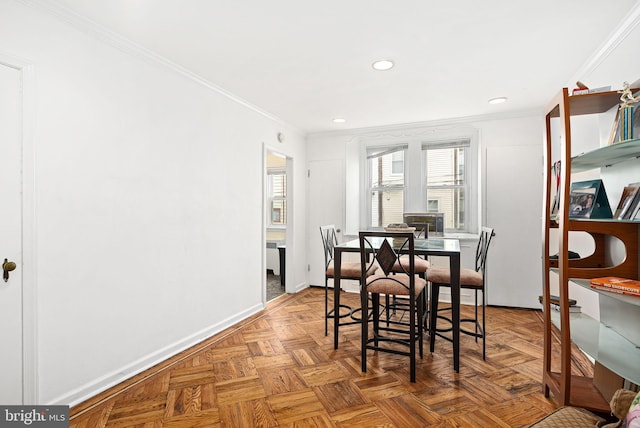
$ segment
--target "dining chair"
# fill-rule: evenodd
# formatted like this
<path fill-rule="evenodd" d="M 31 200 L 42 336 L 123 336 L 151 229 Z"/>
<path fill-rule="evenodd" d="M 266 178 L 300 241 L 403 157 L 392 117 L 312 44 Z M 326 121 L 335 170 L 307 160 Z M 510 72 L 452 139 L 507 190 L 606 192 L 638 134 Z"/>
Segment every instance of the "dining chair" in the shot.
<path fill-rule="evenodd" d="M 426 286 L 426 280 L 418 276 L 415 267 L 415 257 L 414 236 L 412 232 L 387 232 L 368 231 L 359 233 L 361 264 L 361 271 L 366 272 L 376 263 L 380 269 L 373 275 L 361 277 L 361 306 L 363 310 L 361 321 L 362 331 L 361 335 L 362 371 L 367 372 L 367 350 L 372 350 L 410 356 L 410 382 L 416 382 L 416 343 L 419 348 L 419 356 L 423 358 L 423 324 L 424 302 L 423 297 Z M 409 316 L 407 320 L 392 318 L 386 326 L 380 323 L 380 295 L 389 296 L 406 296 L 408 300 L 408 310 Z M 372 311 L 372 338 L 369 337 L 369 311 Z M 408 263 L 398 263 L 400 258 L 406 254 Z M 397 262 L 401 268 L 399 272 L 394 272 L 393 267 Z M 371 297 L 371 309 L 367 306 Z"/>
<path fill-rule="evenodd" d="M 337 233 L 334 225 L 320 226 L 320 231 L 324 248 L 325 270 L 325 336 L 328 336 L 328 319 L 334 317 L 334 309 L 329 309 L 328 294 L 328 290 L 329 280 L 334 279 L 334 247 L 338 244 Z M 340 276 L 341 280 L 354 280 L 360 283 L 362 276 L 361 266 L 360 262 L 347 262 L 343 260 L 340 267 Z M 355 314 L 361 310 L 360 308 L 352 308 L 351 306 L 341 303 L 339 307 L 339 319 L 350 317 L 351 321 L 340 322 L 340 325 L 351 325 L 360 323 L 360 319 Z M 373 275 L 378 267 L 373 266 L 365 272 L 366 276 Z"/>
<path fill-rule="evenodd" d="M 476 343 L 478 338 L 482 338 L 482 352 L 483 360 L 486 359 L 486 341 L 485 318 L 486 296 L 486 279 L 485 275 L 489 246 L 495 233 L 493 228 L 482 227 L 476 250 L 474 269 L 464 268 L 460 269 L 460 289 L 472 289 L 475 294 L 475 318 L 460 319 L 460 323 L 474 323 L 474 331 L 466 330 L 461 327 L 460 332 L 475 337 Z M 448 268 L 431 268 L 427 270 L 427 279 L 431 284 L 431 295 L 430 308 L 432 325 L 431 330 L 435 335 L 450 341 L 453 339 L 442 333 L 451 331 L 452 327 L 437 329 L 437 319 L 447 320 L 452 325 L 452 319 L 438 313 L 452 309 L 448 307 L 438 309 L 439 292 L 441 287 L 450 287 L 450 272 Z M 481 323 L 478 316 L 478 292 L 482 292 L 482 318 Z M 430 350 L 434 352 L 434 338 L 432 338 Z"/>

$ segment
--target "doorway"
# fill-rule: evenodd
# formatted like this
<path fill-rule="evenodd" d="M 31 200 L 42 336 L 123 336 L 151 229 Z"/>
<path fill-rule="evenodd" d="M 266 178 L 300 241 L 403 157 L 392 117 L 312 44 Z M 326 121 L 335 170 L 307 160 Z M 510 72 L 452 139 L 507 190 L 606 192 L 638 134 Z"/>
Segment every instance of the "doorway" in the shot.
<path fill-rule="evenodd" d="M 37 402 L 37 374 L 35 334 L 35 260 L 33 256 L 34 240 L 34 175 L 32 134 L 33 100 L 33 66 L 17 58 L 0 53 L 0 142 L 3 154 L 0 158 L 0 178 L 3 184 L 0 195 L 3 199 L 3 221 L 0 230 L 0 265 L 6 261 L 15 263 L 15 268 L 0 280 L 0 340 L 3 344 L 3 351 L 0 356 L 0 404 L 28 404 Z M 23 266 L 30 266 L 28 273 L 23 270 Z"/>
<path fill-rule="evenodd" d="M 289 194 L 288 190 L 290 177 L 287 173 L 287 165 L 289 161 L 286 156 L 267 148 L 265 167 L 265 209 L 266 265 L 266 302 L 270 301 L 286 293 L 286 246 L 287 230 L 290 223 Z"/>

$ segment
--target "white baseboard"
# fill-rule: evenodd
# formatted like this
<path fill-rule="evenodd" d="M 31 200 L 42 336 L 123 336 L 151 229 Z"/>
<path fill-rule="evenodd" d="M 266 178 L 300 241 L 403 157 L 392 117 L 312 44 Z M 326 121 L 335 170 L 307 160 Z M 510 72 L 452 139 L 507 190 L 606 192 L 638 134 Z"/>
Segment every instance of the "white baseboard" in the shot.
<path fill-rule="evenodd" d="M 264 309 L 263 304 L 258 304 L 234 316 L 228 318 L 215 325 L 211 326 L 139 359 L 121 368 L 96 379 L 62 395 L 52 400 L 49 404 L 57 404 L 74 406 L 162 362 L 182 352 Z"/>

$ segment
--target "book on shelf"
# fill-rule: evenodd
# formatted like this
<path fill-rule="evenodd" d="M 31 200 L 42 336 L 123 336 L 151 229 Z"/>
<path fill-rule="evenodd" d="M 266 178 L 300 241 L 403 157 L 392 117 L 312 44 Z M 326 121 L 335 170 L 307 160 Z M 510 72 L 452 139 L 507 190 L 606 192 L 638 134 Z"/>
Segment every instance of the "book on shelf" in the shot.
<path fill-rule="evenodd" d="M 559 297 L 554 295 L 550 295 L 550 303 L 553 305 L 559 305 L 560 303 L 560 299 Z M 568 305 L 571 306 L 575 306 L 578 302 L 574 299 L 569 298 L 568 301 Z M 543 296 L 539 296 L 538 299 L 541 304 L 543 301 Z"/>
<path fill-rule="evenodd" d="M 630 293 L 634 293 L 640 296 L 640 280 L 636 280 L 627 278 L 615 277 L 603 277 L 599 278 L 592 278 L 590 281 L 591 286 L 603 287 L 609 289 L 625 291 Z"/>
<path fill-rule="evenodd" d="M 569 218 L 601 219 L 612 218 L 613 215 L 610 208 L 604 185 L 600 178 L 595 180 L 591 180 L 579 182 L 575 182 L 571 184 Z"/>
<path fill-rule="evenodd" d="M 635 216 L 638 209 L 640 209 L 640 183 L 632 183 L 624 187 L 620 200 L 614 214 L 614 218 L 619 220 L 628 219 L 633 219 Z"/>
<path fill-rule="evenodd" d="M 640 292 L 634 292 L 616 288 L 609 287 L 593 284 L 591 284 L 591 288 L 598 290 L 614 293 L 633 296 L 638 297 L 640 297 Z"/>

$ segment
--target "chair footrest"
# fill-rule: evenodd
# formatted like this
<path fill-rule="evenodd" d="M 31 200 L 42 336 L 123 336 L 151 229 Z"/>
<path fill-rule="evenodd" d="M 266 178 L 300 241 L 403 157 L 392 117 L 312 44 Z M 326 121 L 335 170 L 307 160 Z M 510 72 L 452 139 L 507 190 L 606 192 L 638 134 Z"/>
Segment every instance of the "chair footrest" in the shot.
<path fill-rule="evenodd" d="M 340 304 L 339 307 L 341 309 L 345 309 L 349 312 L 339 314 L 339 318 L 343 318 L 350 317 L 354 311 L 358 311 L 362 309 L 360 308 L 353 309 L 350 305 Z M 326 318 L 332 318 L 334 317 L 335 309 L 332 309 L 327 312 Z"/>
<path fill-rule="evenodd" d="M 479 338 L 484 338 L 484 332 L 479 322 L 474 319 L 470 318 L 460 319 L 461 326 L 460 327 L 460 332 L 467 335 Z M 453 331 L 453 326 L 446 328 L 436 328 L 435 332 L 437 336 L 450 340 L 451 339 L 438 333 L 444 333 Z M 467 330 L 462 328 L 462 323 L 474 323 L 479 332 Z M 445 320 L 452 324 L 452 320 L 444 316 L 438 315 L 437 318 Z"/>

